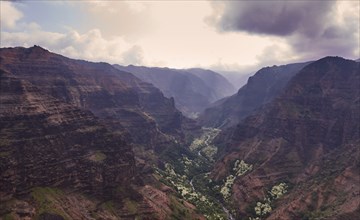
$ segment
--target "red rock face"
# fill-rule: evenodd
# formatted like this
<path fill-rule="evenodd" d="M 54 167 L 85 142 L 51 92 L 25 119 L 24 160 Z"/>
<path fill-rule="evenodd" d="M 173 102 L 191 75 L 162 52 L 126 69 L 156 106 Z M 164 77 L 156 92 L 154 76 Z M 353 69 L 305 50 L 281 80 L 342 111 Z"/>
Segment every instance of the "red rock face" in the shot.
<path fill-rule="evenodd" d="M 359 160 L 358 149 L 360 141 L 359 133 L 360 109 L 359 103 L 360 91 L 360 72 L 358 63 L 340 58 L 334 57 L 327 57 L 308 65 L 297 74 L 289 83 L 283 94 L 257 114 L 247 118 L 236 127 L 220 135 L 218 143 L 225 143 L 224 156 L 215 166 L 213 173 L 214 178 L 220 179 L 227 175 L 229 164 L 238 158 L 254 165 L 254 169 L 246 175 L 237 178 L 233 187 L 233 198 L 239 208 L 239 216 L 248 216 L 254 202 L 262 200 L 272 186 L 285 181 L 290 187 L 289 192 L 282 198 L 272 204 L 273 211 L 267 217 L 271 219 L 297 219 L 315 217 L 338 218 L 342 216 L 352 216 L 359 211 L 359 182 Z"/>
<path fill-rule="evenodd" d="M 76 219 L 80 216 L 87 216 L 100 210 L 99 216 L 113 215 L 109 219 L 151 216 L 169 216 L 173 214 L 168 209 L 163 213 L 152 207 L 154 202 L 147 199 L 145 193 L 141 194 L 143 176 L 136 171 L 135 158 L 132 147 L 142 145 L 153 153 L 174 146 L 175 140 L 181 142 L 186 140 L 186 132 L 196 131 L 198 127 L 194 121 L 185 118 L 174 106 L 174 100 L 165 98 L 160 91 L 150 84 L 142 82 L 131 74 L 114 69 L 111 65 L 103 63 L 94 63 L 66 58 L 36 46 L 31 48 L 4 48 L 0 49 L 0 170 L 0 202 L 5 205 L 0 207 L 0 218 L 9 213 L 16 214 L 18 209 L 29 217 L 41 214 L 39 209 L 42 205 L 31 199 L 30 192 L 36 187 L 55 187 L 70 193 L 55 196 L 53 208 L 67 211 L 63 216 Z M 78 199 L 88 195 L 90 198 L 81 199 L 92 205 L 69 208 L 69 201 L 73 195 Z M 110 200 L 114 203 L 114 210 L 109 214 L 109 210 L 103 213 L 98 205 Z M 11 209 L 9 201 L 18 200 Z M 138 208 L 135 213 L 133 205 Z M 178 202 L 178 206 L 184 206 Z M 44 215 L 50 214 L 44 211 Z M 154 185 L 160 183 L 155 181 Z"/>
<path fill-rule="evenodd" d="M 130 147 L 121 136 L 116 136 L 110 132 L 89 112 L 63 102 L 45 94 L 31 83 L 21 80 L 2 71 L 1 75 L 0 100 L 0 117 L 1 121 L 0 128 L 1 140 L 0 145 L 1 157 L 0 196 L 3 201 L 15 196 L 26 194 L 35 186 L 47 186 L 70 187 L 83 192 L 104 197 L 111 197 L 116 187 L 125 186 L 134 175 L 135 167 L 134 156 Z"/>

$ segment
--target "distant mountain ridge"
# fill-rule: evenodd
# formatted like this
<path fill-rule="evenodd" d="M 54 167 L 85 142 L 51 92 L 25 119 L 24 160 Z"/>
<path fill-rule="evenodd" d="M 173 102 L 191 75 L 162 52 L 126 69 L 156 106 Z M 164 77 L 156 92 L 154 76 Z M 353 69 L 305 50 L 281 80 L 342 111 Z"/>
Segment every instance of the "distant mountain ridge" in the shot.
<path fill-rule="evenodd" d="M 209 70 L 205 70 L 196 68 L 192 69 L 176 69 L 152 67 L 144 67 L 131 65 L 127 66 L 113 65 L 118 69 L 132 73 L 139 78 L 144 81 L 152 84 L 161 90 L 167 98 L 174 97 L 176 107 L 189 117 L 194 117 L 213 102 L 226 96 L 232 95 L 235 91 L 232 85 L 224 77 L 217 73 Z"/>
<path fill-rule="evenodd" d="M 304 67 L 311 62 L 306 62 L 304 63 L 298 63 L 278 66 L 266 67 L 259 70 L 253 76 L 249 77 L 247 84 L 240 88 L 236 94 L 218 101 L 202 112 L 199 117 L 198 120 L 202 125 L 210 127 L 218 127 L 225 128 L 233 126 L 240 122 L 244 118 L 260 107 L 264 104 L 269 102 L 279 94 L 280 94 L 282 90 L 290 79 L 295 75 Z"/>

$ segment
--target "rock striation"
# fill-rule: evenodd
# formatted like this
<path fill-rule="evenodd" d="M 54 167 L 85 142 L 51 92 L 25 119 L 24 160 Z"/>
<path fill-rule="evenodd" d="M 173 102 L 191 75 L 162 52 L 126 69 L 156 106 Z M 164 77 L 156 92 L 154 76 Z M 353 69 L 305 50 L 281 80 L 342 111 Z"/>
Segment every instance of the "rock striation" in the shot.
<path fill-rule="evenodd" d="M 125 142 L 122 136 L 110 132 L 102 125 L 98 121 L 91 112 L 83 110 L 58 100 L 45 94 L 31 83 L 19 79 L 1 70 L 0 104 L 0 117 L 1 121 L 0 130 L 1 137 L 0 144 L 0 162 L 1 171 L 0 182 L 1 188 L 0 197 L 3 202 L 17 196 L 28 194 L 34 186 L 50 186 L 69 187 L 88 194 L 108 198 L 113 197 L 116 187 L 127 185 L 134 176 L 135 166 L 134 156 L 130 145 Z"/>

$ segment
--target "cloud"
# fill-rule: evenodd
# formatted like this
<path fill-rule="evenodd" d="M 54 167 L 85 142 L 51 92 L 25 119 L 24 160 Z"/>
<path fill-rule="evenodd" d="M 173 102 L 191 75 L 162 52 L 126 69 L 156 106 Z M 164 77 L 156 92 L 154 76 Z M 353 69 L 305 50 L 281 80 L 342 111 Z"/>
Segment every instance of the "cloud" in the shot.
<path fill-rule="evenodd" d="M 105 37 L 100 29 L 93 28 L 83 33 L 82 33 L 70 27 L 67 28 L 67 32 L 45 31 L 38 23 L 25 21 L 21 19 L 23 16 L 22 12 L 17 9 L 12 2 L 1 2 L 1 23 L 2 27 L 1 34 L 1 46 L 12 47 L 20 46 L 29 47 L 35 45 L 40 45 L 51 51 L 65 55 L 73 58 L 82 59 L 93 61 L 104 61 L 112 63 L 127 64 L 135 64 L 139 65 L 144 63 L 142 48 L 139 46 L 134 46 L 129 43 L 120 36 L 115 36 Z M 131 7 L 139 7 L 135 10 L 141 10 L 140 6 L 135 5 Z"/>
<path fill-rule="evenodd" d="M 334 3 L 334 1 L 261 1 L 230 1 L 228 2 L 223 2 L 224 6 L 222 11 L 216 11 L 215 18 L 211 20 L 221 31 L 244 31 L 257 34 L 266 34 L 283 36 L 291 34 L 295 32 L 300 32 L 306 35 L 311 36 L 316 35 L 318 31 L 322 29 L 322 25 L 328 16 Z"/>
<path fill-rule="evenodd" d="M 226 2 L 212 2 L 213 12 L 211 16 L 207 18 L 207 22 L 215 27 L 219 32 L 246 32 L 254 35 L 269 36 L 273 36 L 285 39 L 293 51 L 294 55 L 303 59 L 314 59 L 329 55 L 338 55 L 348 57 L 354 57 L 359 56 L 359 31 L 360 21 L 359 8 L 360 3 L 356 1 L 255 1 L 230 1 Z"/>
<path fill-rule="evenodd" d="M 144 63 L 143 61 L 144 57 L 143 55 L 143 51 L 141 47 L 137 45 L 135 45 L 128 50 L 122 54 L 123 60 L 123 64 L 129 65 L 130 64 L 136 65 L 140 65 Z"/>
<path fill-rule="evenodd" d="M 24 1 L 20 3 L 8 2 L 1 2 L 1 46 L 31 46 L 35 44 L 45 47 L 51 51 L 75 58 L 114 63 L 188 68 L 198 66 L 206 68 L 213 67 L 218 69 L 246 71 L 254 66 L 261 66 L 316 59 L 328 55 L 338 55 L 353 58 L 359 58 L 359 2 L 339 1 L 260 1 L 159 1 L 155 2 L 143 1 L 102 1 Z M 213 13 L 207 20 L 212 26 L 205 23 L 203 19 Z M 4 9 L 3 5 L 7 5 L 7 16 L 3 13 Z"/>
<path fill-rule="evenodd" d="M 0 2 L 0 25 L 2 29 L 12 29 L 16 28 L 16 22 L 22 18 L 23 16 L 23 14 L 17 9 L 13 6 L 11 2 L 10 2 L 2 1 L 4 2 Z"/>
<path fill-rule="evenodd" d="M 147 33 L 149 30 L 150 32 L 152 27 L 151 16 L 151 11 L 149 6 L 147 2 L 135 1 L 137 2 L 127 1 L 81 1 L 73 3 L 69 2 L 75 7 L 81 8 L 86 14 L 87 21 L 81 25 L 86 27 L 90 29 L 96 28 L 101 30 L 104 35 L 116 35 L 124 37 L 128 40 L 132 40 Z"/>
<path fill-rule="evenodd" d="M 127 64 L 132 61 L 136 61 L 136 64 L 141 64 L 142 59 L 138 52 L 142 49 L 138 47 L 133 47 L 120 37 L 115 37 L 111 39 L 105 39 L 100 30 L 94 29 L 82 34 L 74 30 L 70 30 L 66 33 L 61 33 L 45 31 L 32 22 L 24 31 L 14 32 L 2 32 L 2 38 L 1 42 L 2 46 L 12 47 L 19 46 L 29 47 L 33 45 L 40 45 L 51 51 L 65 55 L 73 58 L 82 59 L 93 61 L 104 61 L 112 63 Z"/>

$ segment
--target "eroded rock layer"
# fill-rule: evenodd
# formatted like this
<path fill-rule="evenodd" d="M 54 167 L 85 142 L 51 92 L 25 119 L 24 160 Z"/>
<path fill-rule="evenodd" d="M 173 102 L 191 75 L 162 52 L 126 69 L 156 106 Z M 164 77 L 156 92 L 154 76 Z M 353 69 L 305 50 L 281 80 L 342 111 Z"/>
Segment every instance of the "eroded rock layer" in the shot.
<path fill-rule="evenodd" d="M 0 180 L 2 201 L 8 199 L 15 195 L 27 194 L 34 186 L 52 186 L 71 187 L 86 193 L 108 197 L 112 195 L 116 187 L 126 185 L 134 175 L 134 158 L 131 148 L 119 135 L 115 135 L 102 126 L 91 113 L 48 96 L 31 84 L 13 77 L 1 71 L 0 104 L 1 162 L 1 176 Z"/>

